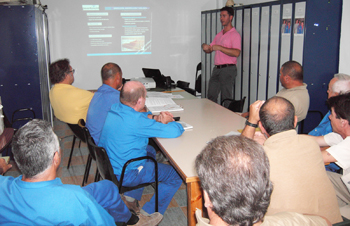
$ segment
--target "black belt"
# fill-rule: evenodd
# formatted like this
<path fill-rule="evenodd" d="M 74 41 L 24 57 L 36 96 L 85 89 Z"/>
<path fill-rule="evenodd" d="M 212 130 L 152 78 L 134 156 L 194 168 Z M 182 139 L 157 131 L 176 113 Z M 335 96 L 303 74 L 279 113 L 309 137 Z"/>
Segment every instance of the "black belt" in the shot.
<path fill-rule="evenodd" d="M 235 64 L 224 64 L 222 65 L 215 65 L 216 68 L 219 69 L 231 66 L 235 66 Z"/>

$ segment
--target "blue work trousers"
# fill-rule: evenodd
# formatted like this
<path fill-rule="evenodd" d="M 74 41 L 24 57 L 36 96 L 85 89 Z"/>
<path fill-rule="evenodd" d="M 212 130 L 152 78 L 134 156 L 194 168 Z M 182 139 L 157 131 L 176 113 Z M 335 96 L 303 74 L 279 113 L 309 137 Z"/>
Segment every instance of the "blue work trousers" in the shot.
<path fill-rule="evenodd" d="M 125 204 L 121 199 L 118 188 L 114 183 L 108 180 L 103 180 L 98 182 L 93 183 L 81 188 L 86 191 L 93 197 L 94 197 L 97 202 L 114 218 L 115 222 L 127 222 L 131 217 L 131 213 Z"/>
<path fill-rule="evenodd" d="M 172 166 L 166 164 L 158 163 L 158 179 L 160 183 L 158 185 L 158 189 L 159 195 L 158 199 L 159 209 L 159 213 L 164 214 L 170 202 L 174 195 L 182 184 L 182 180 Z M 134 169 L 125 174 L 123 185 L 128 186 L 135 186 L 139 184 L 146 183 L 155 182 L 155 176 L 154 163 L 150 161 L 146 161 L 142 166 L 142 170 Z M 146 212 L 150 214 L 155 213 L 155 196 L 153 195 L 150 201 L 144 204 L 142 209 Z M 138 200 L 140 200 L 142 196 L 142 190 L 138 189 L 133 191 L 132 197 Z"/>

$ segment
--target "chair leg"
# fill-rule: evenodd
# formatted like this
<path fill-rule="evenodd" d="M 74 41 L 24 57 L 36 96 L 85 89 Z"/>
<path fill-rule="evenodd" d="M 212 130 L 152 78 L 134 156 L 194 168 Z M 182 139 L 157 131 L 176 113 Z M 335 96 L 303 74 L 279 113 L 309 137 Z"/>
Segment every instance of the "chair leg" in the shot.
<path fill-rule="evenodd" d="M 95 178 L 95 182 L 98 182 L 99 181 L 101 177 L 99 172 L 97 168 L 96 170 Z"/>
<path fill-rule="evenodd" d="M 100 180 L 100 176 L 97 166 L 96 169 L 95 178 L 94 182 L 98 182 Z"/>
<path fill-rule="evenodd" d="M 156 186 L 155 191 L 155 212 L 158 212 L 158 166 L 156 162 L 155 167 L 155 180 L 156 184 L 155 188 Z"/>
<path fill-rule="evenodd" d="M 68 162 L 67 170 L 68 168 L 69 170 L 70 165 L 73 152 L 76 138 L 75 134 L 73 137 L 73 139 L 72 146 L 70 156 Z"/>
<path fill-rule="evenodd" d="M 81 146 L 81 139 L 79 142 L 79 150 Z"/>
<path fill-rule="evenodd" d="M 86 182 L 87 182 L 88 178 L 91 165 L 92 158 L 90 154 L 89 153 L 88 157 L 85 170 L 84 174 L 83 183 L 82 181 L 82 185 L 83 187 Z"/>

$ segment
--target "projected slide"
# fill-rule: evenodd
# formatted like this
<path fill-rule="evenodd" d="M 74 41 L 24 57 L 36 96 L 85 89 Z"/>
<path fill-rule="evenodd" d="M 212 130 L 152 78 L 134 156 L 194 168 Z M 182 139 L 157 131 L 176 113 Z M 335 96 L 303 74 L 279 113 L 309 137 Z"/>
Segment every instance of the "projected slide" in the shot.
<path fill-rule="evenodd" d="M 148 54 L 151 54 L 152 30 L 152 14 L 149 7 L 137 6 L 113 6 L 91 5 L 82 5 L 83 14 L 86 14 L 86 27 L 90 48 L 86 48 L 86 55 L 91 56 L 125 55 Z"/>

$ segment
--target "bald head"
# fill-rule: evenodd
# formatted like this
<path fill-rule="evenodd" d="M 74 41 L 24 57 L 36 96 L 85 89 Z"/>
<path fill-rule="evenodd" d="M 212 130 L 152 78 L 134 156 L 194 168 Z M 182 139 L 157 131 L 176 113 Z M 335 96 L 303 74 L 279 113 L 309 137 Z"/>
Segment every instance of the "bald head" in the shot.
<path fill-rule="evenodd" d="M 140 98 L 146 98 L 146 90 L 144 86 L 141 82 L 137 81 L 130 81 L 126 83 L 125 84 L 121 90 L 120 97 L 120 102 L 131 107 L 133 107 L 136 105 Z"/>
<path fill-rule="evenodd" d="M 298 62 L 294 61 L 288 61 L 284 63 L 281 68 L 281 71 L 284 76 L 288 75 L 291 79 L 296 81 L 303 82 L 303 69 L 301 65 Z"/>
<path fill-rule="evenodd" d="M 294 107 L 291 102 L 282 97 L 276 97 L 276 96 L 267 100 L 262 106 L 259 113 L 261 123 L 267 133 L 271 136 L 278 133 L 292 129 L 294 129 L 295 112 Z"/>
<path fill-rule="evenodd" d="M 101 76 L 103 83 L 112 87 L 116 89 L 119 89 L 122 85 L 122 71 L 120 67 L 117 64 L 113 63 L 106 63 L 101 69 Z"/>

